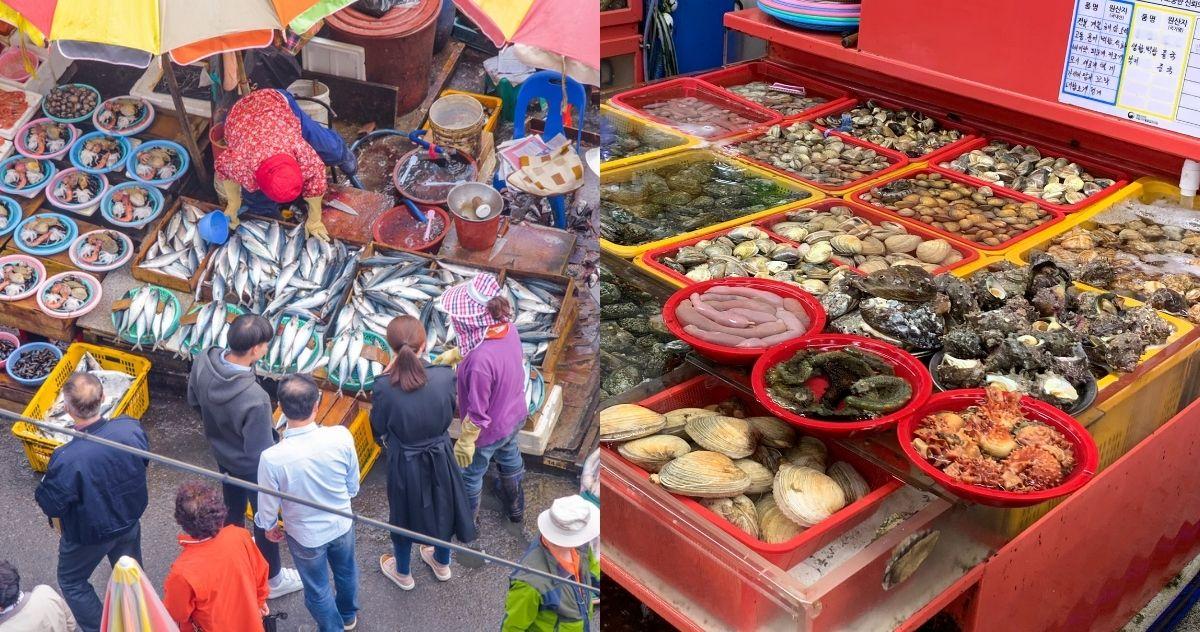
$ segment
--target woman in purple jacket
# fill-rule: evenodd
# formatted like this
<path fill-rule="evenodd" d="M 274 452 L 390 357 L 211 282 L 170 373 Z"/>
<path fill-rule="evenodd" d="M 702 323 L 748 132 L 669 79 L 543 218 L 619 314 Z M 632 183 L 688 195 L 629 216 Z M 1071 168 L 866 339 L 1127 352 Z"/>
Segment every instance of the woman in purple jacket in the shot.
<path fill-rule="evenodd" d="M 524 396 L 526 380 L 521 343 L 516 327 L 512 323 L 512 305 L 500 295 L 501 289 L 495 276 L 484 273 L 446 291 L 441 298 L 443 310 L 449 315 L 463 358 L 457 369 L 458 410 L 462 421 L 460 436 L 454 446 L 455 459 L 463 469 L 463 482 L 473 516 L 477 516 L 484 476 L 492 459 L 496 461 L 500 474 L 496 487 L 509 519 L 517 524 L 523 521 L 524 495 L 522 484 L 524 466 L 517 440 L 517 436 L 528 414 Z"/>

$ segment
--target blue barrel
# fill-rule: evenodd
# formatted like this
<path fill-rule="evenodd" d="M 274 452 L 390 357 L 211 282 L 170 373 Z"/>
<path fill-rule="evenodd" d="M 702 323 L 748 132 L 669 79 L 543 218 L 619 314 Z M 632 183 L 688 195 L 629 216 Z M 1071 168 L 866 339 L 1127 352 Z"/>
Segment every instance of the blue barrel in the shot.
<path fill-rule="evenodd" d="M 724 14 L 734 9 L 734 0 L 680 0 L 672 14 L 674 23 L 674 41 L 679 73 L 687 73 L 712 69 L 722 66 L 725 34 L 723 23 Z"/>

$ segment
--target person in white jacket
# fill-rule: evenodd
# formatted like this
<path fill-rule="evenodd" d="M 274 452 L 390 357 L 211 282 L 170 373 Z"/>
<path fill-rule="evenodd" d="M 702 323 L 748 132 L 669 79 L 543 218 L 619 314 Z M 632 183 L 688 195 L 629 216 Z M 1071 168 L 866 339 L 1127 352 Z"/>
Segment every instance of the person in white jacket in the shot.
<path fill-rule="evenodd" d="M 0 632 L 75 632 L 78 628 L 76 622 L 64 599 L 52 587 L 45 585 L 37 585 L 27 593 L 20 590 L 20 577 L 16 568 L 7 561 L 0 561 Z"/>

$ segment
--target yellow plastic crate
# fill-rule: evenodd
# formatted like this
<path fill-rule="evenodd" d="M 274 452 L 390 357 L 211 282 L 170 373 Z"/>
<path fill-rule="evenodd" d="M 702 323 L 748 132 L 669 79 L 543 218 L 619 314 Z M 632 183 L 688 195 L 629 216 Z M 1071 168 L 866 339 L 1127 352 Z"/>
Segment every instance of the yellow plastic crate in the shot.
<path fill-rule="evenodd" d="M 678 242 L 711 232 L 729 228 L 786 210 L 825 199 L 827 196 L 816 189 L 755 166 L 727 156 L 703 150 L 690 150 L 643 162 L 619 169 L 603 170 L 601 177 L 601 184 L 630 180 L 637 172 L 655 169 L 682 162 L 713 161 L 726 163 L 770 181 L 786 189 L 807 193 L 808 197 L 716 224 L 703 227 L 667 238 L 634 246 L 626 246 L 615 243 L 601 237 L 600 242 L 602 250 L 625 259 L 631 259 L 646 251 Z"/>
<path fill-rule="evenodd" d="M 53 405 L 59 393 L 86 352 L 90 353 L 99 363 L 103 369 L 120 371 L 133 375 L 134 379 L 128 391 L 109 414 L 113 417 L 125 414 L 139 420 L 149 407 L 148 376 L 152 363 L 146 358 L 115 349 L 82 343 L 72 343 L 23 411 L 22 416 L 32 419 L 43 419 Z M 31 467 L 35 472 L 45 472 L 51 455 L 62 443 L 41 434 L 35 426 L 22 420 L 13 424 L 12 432 L 21 442 Z"/>
<path fill-rule="evenodd" d="M 354 439 L 355 447 L 358 458 L 360 470 L 360 481 L 364 480 L 381 453 L 381 448 L 374 439 L 370 424 L 369 409 L 361 406 L 360 409 L 351 423 L 349 429 Z"/>
<path fill-rule="evenodd" d="M 484 127 L 484 131 L 493 132 L 498 123 L 502 108 L 503 102 L 501 98 L 493 96 L 451 89 L 445 89 L 439 95 L 439 97 L 455 94 L 465 95 L 473 98 L 482 104 L 485 110 L 487 117 Z M 422 128 L 427 130 L 431 129 L 430 124 L 427 119 Z"/>
<path fill-rule="evenodd" d="M 640 135 L 648 132 L 655 135 L 654 143 L 662 147 L 645 153 L 609 161 L 601 162 L 602 172 L 620 168 L 677 153 L 684 150 L 696 147 L 699 143 L 698 139 L 688 137 L 672 129 L 640 118 L 628 112 L 602 103 L 601 108 L 602 125 L 611 124 L 616 131 L 624 133 L 636 133 Z"/>
<path fill-rule="evenodd" d="M 1029 252 L 1036 250 L 1045 250 L 1053 239 L 1076 227 L 1094 228 L 1096 224 L 1093 218 L 1119 203 L 1132 199 L 1138 199 L 1144 203 L 1150 203 L 1162 199 L 1179 200 L 1179 190 L 1177 186 L 1153 178 L 1145 177 L 1139 179 L 1083 210 L 1068 216 L 1067 221 L 1054 226 L 1049 230 L 1026 238 L 1007 251 L 1007 256 L 1016 263 L 1027 263 Z M 1200 199 L 1193 203 L 1193 209 L 1200 211 Z"/>

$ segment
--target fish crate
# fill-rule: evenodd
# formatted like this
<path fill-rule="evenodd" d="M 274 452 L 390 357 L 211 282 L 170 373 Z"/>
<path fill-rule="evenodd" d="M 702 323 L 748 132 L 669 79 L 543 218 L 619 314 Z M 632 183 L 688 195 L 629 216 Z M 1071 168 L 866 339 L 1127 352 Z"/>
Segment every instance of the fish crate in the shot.
<path fill-rule="evenodd" d="M 911 223 L 920 223 L 930 230 L 953 242 L 969 246 L 988 256 L 1002 256 L 1015 247 L 1023 240 L 1056 228 L 1067 220 L 1067 216 L 1041 204 L 1039 200 L 1028 195 L 1005 192 L 1000 196 L 1022 203 L 1033 202 L 1048 216 L 1045 222 L 994 246 L 971 241 L 959 235 L 912 218 L 902 216 L 894 211 L 867 201 L 863 198 L 871 189 L 904 179 L 913 178 L 918 175 L 935 174 L 944 179 L 977 188 L 981 186 L 961 175 L 951 172 L 935 171 L 921 162 L 884 178 L 869 182 L 846 194 L 844 198 L 853 206 L 861 206 L 881 212 L 894 218 L 904 219 Z"/>
<path fill-rule="evenodd" d="M 944 155 L 938 160 L 929 162 L 930 169 L 940 172 L 964 176 L 978 186 L 988 186 L 1005 195 L 1022 194 L 1021 191 L 1007 187 L 955 170 L 944 165 L 971 151 L 985 147 L 995 140 L 1012 145 L 1033 145 L 1044 157 L 1055 158 L 1065 158 L 1077 164 L 1094 177 L 1113 179 L 1114 183 L 1075 204 L 1049 202 L 1038 198 L 1043 206 L 1067 214 L 1085 210 L 1128 185 L 1131 180 L 1127 174 L 1087 158 L 1084 154 L 1073 151 L 1066 148 L 1009 134 L 1004 135 L 995 134 L 975 139 L 963 146 L 954 155 Z"/>
<path fill-rule="evenodd" d="M 220 210 L 217 205 L 181 196 L 176 198 L 168 209 L 149 230 L 132 262 L 130 270 L 134 279 L 163 287 L 187 294 L 193 293 L 199 284 L 214 248 L 210 246 L 192 278 L 185 280 L 140 267 L 150 248 L 157 239 L 158 232 L 166 227 L 175 214 L 181 212 L 184 204 L 190 204 L 207 211 Z"/>
<path fill-rule="evenodd" d="M 641 119 L 628 112 L 613 107 L 606 104 L 601 104 L 601 169 L 605 171 L 624 167 L 676 153 L 697 146 L 700 141 L 688 137 L 670 128 Z M 637 136 L 641 141 L 652 145 L 649 151 L 620 158 L 606 160 L 607 147 L 618 142 L 616 135 L 628 135 Z M 611 132 L 612 138 L 607 137 Z"/>
<path fill-rule="evenodd" d="M 547 350 L 540 369 L 549 389 L 550 380 L 554 377 L 559 362 L 564 353 L 579 311 L 578 298 L 574 295 L 578 289 L 574 279 L 566 276 L 525 272 L 514 272 L 504 269 L 500 278 L 502 285 L 510 278 L 519 281 L 532 278 L 550 282 L 563 288 L 563 300 L 550 332 L 556 337 L 549 341 Z"/>
<path fill-rule="evenodd" d="M 26 418 L 40 420 L 50 411 L 62 388 L 86 353 L 90 353 L 98 362 L 103 369 L 120 371 L 135 376 L 129 389 L 110 413 L 109 417 L 124 415 L 139 419 L 144 415 L 149 406 L 148 376 L 152 365 L 151 361 L 143 357 L 106 347 L 82 343 L 72 343 L 21 414 Z M 31 467 L 36 472 L 44 472 L 48 465 L 51 453 L 63 443 L 43 435 L 36 427 L 24 421 L 17 421 L 12 428 L 13 434 L 21 441 Z"/>
<path fill-rule="evenodd" d="M 808 528 L 787 543 L 769 544 L 751 536 L 717 515 L 694 499 L 683 496 L 674 496 L 680 504 L 698 517 L 714 524 L 750 549 L 782 569 L 789 569 L 835 540 L 840 534 L 853 528 L 872 513 L 886 497 L 901 488 L 903 484 L 882 468 L 843 448 L 837 442 L 826 440 L 830 463 L 840 460 L 850 463 L 866 480 L 871 490 L 866 496 L 846 506 L 815 526 Z M 761 405 L 751 398 L 743 395 L 719 379 L 705 375 L 701 375 L 640 401 L 638 405 L 660 413 L 687 407 L 703 407 L 733 398 L 739 400 L 751 415 L 770 415 Z M 615 448 L 605 445 L 601 449 L 608 451 L 616 458 L 633 466 L 643 479 L 649 481 L 650 475 L 623 458 Z"/>
<path fill-rule="evenodd" d="M 957 130 L 962 134 L 959 139 L 921 156 L 909 158 L 910 162 L 916 164 L 935 163 L 942 160 L 947 156 L 956 156 L 962 153 L 962 147 L 977 137 L 977 129 L 955 122 L 947 112 L 923 106 L 918 106 L 906 100 L 892 97 L 881 97 L 858 89 L 858 95 L 865 100 L 851 102 L 838 108 L 803 117 L 799 120 L 811 120 L 831 116 L 839 116 L 863 104 L 868 99 L 885 108 L 896 110 L 905 109 L 922 112 L 945 129 Z M 869 141 L 866 141 L 871 147 L 880 147 Z"/>
<path fill-rule="evenodd" d="M 692 238 L 709 232 L 729 228 L 786 210 L 813 203 L 826 198 L 825 194 L 814 188 L 789 178 L 782 177 L 776 173 L 726 155 L 706 150 L 694 149 L 641 162 L 618 169 L 603 169 L 601 174 L 602 206 L 604 185 L 634 180 L 640 172 L 664 168 L 682 163 L 714 161 L 723 163 L 753 176 L 762 178 L 803 197 L 764 210 L 747 212 L 743 216 L 692 230 L 685 230 L 676 235 L 635 245 L 623 245 L 608 240 L 601 236 L 599 240 L 602 250 L 622 258 L 631 259 L 647 251 Z M 601 223 L 605 222 L 602 209 Z"/>
<path fill-rule="evenodd" d="M 796 69 L 768 61 L 757 60 L 726 67 L 699 75 L 697 78 L 742 98 L 731 90 L 730 87 L 754 82 L 781 83 L 802 87 L 808 95 L 813 95 L 827 99 L 824 103 L 816 104 L 799 113 L 789 115 L 780 113 L 786 123 L 801 117 L 814 117 L 833 111 L 840 111 L 853 102 L 851 95 L 845 89 L 805 75 Z"/>
<path fill-rule="evenodd" d="M 778 122 L 783 118 L 774 111 L 696 78 L 684 77 L 647 85 L 620 93 L 612 98 L 612 103 L 643 118 L 679 131 L 690 137 L 698 137 L 709 141 L 728 137 L 756 126 Z M 689 97 L 694 98 L 751 121 L 737 129 L 708 135 L 703 135 L 691 132 L 670 120 L 648 113 L 644 107 L 668 100 Z"/>

